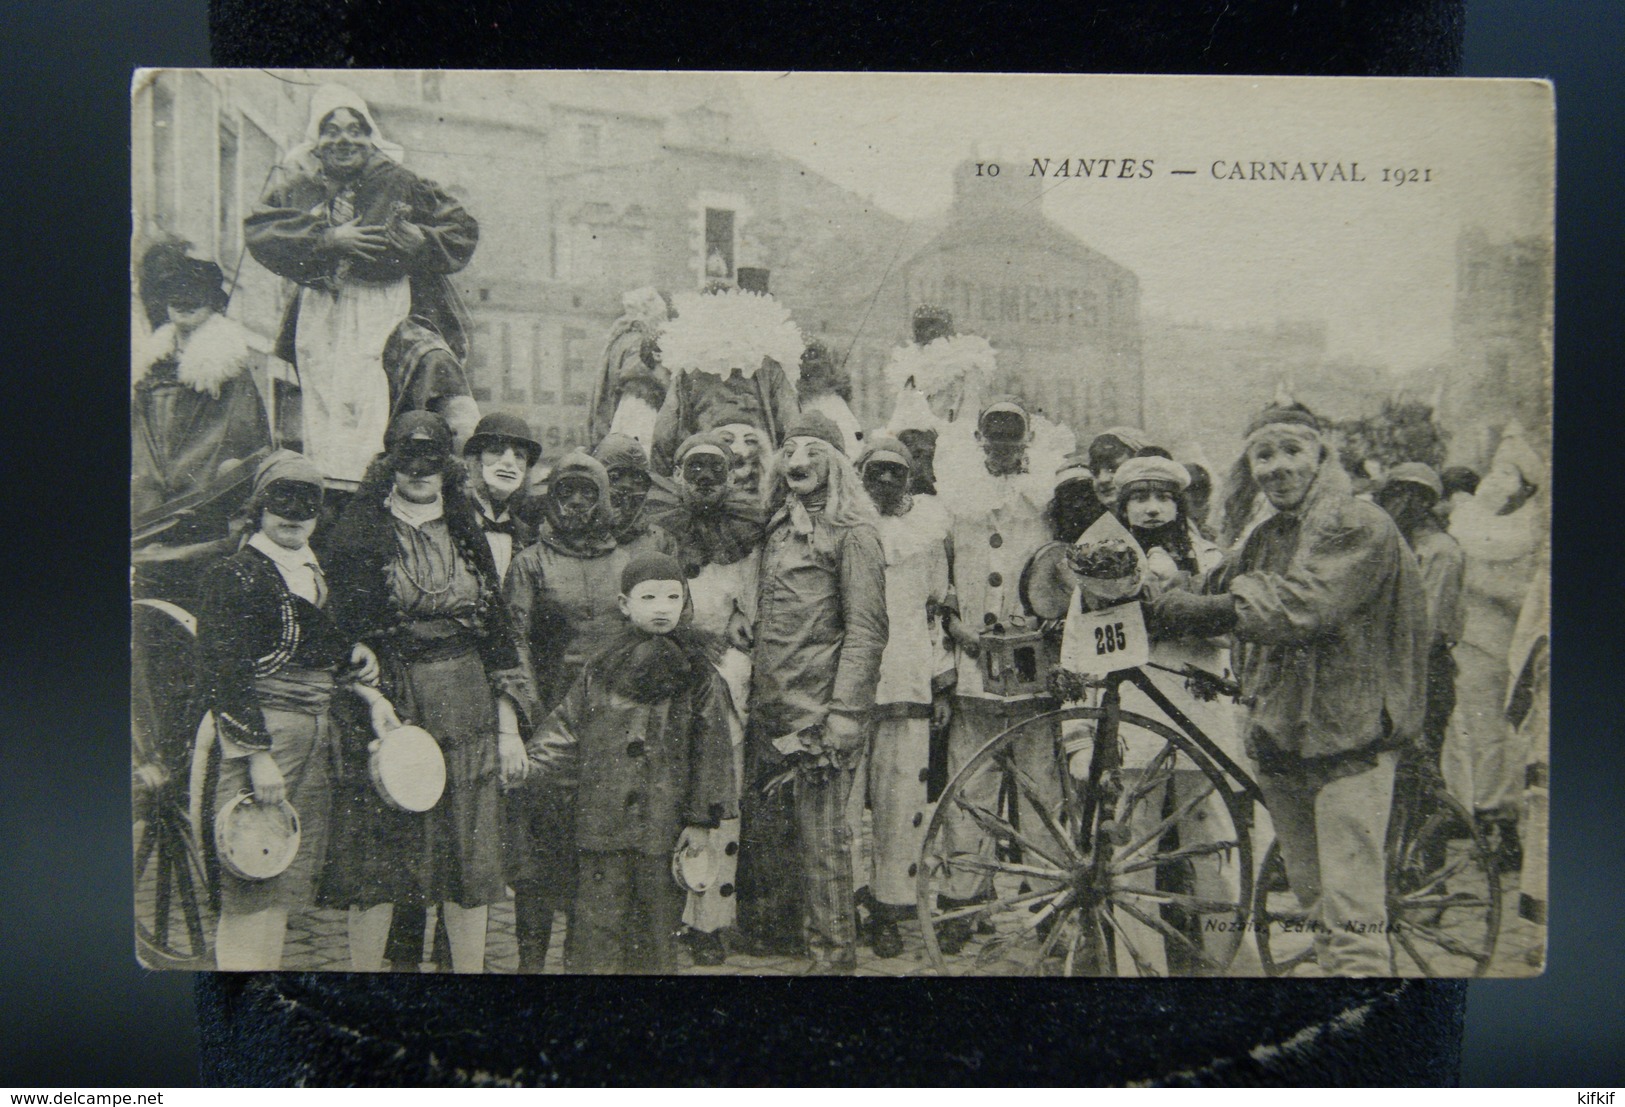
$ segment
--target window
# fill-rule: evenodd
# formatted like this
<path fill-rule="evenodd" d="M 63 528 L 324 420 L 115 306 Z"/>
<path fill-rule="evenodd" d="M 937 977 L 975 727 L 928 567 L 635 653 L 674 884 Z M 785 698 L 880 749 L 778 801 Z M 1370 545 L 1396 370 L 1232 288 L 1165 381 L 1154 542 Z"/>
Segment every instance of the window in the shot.
<path fill-rule="evenodd" d="M 509 404 L 521 404 L 526 402 L 527 397 L 514 371 L 511 328 L 509 323 L 503 321 L 498 327 L 500 373 L 501 377 L 503 402 Z"/>
<path fill-rule="evenodd" d="M 562 332 L 563 348 L 561 387 L 565 406 L 586 406 L 589 401 L 586 389 L 589 379 L 587 355 L 588 344 L 586 330 L 576 327 L 565 327 Z"/>
<path fill-rule="evenodd" d="M 161 75 L 152 83 L 152 112 L 153 126 L 152 167 L 154 191 L 154 208 L 152 214 L 160 227 L 171 230 L 174 222 L 176 181 L 175 130 L 176 118 L 174 94 L 167 76 Z"/>
<path fill-rule="evenodd" d="M 224 265 L 237 255 L 240 245 L 241 226 L 239 170 L 239 145 L 237 129 L 230 118 L 222 115 L 219 122 L 218 201 L 217 255 Z"/>
<path fill-rule="evenodd" d="M 703 272 L 707 280 L 721 279 L 730 280 L 735 276 L 735 213 L 731 210 L 707 208 L 705 212 L 705 228 Z"/>

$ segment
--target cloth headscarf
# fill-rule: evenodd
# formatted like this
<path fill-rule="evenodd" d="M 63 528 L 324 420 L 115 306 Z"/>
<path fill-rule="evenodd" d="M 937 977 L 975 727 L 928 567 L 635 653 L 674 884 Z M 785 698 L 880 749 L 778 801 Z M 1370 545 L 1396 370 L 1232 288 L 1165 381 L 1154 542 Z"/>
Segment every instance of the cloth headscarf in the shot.
<path fill-rule="evenodd" d="M 249 503 L 250 517 L 257 511 L 266 489 L 279 479 L 314 485 L 319 489 L 324 489 L 324 477 L 320 469 L 303 454 L 288 449 L 279 449 L 268 455 L 261 463 L 256 471 Z"/>
<path fill-rule="evenodd" d="M 310 100 L 310 112 L 303 143 L 290 152 L 288 161 L 316 164 L 314 149 L 319 138 L 321 122 L 331 113 L 341 108 L 352 110 L 366 122 L 371 131 L 371 141 L 378 152 L 397 164 L 403 164 L 404 148 L 385 139 L 365 100 L 348 87 L 337 84 L 324 84 L 315 89 Z"/>

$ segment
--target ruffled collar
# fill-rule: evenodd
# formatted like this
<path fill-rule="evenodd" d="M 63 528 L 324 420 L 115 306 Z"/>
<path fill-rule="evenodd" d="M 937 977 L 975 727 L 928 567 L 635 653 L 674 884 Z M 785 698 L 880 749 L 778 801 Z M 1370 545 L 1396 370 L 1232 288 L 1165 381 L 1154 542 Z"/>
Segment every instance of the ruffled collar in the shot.
<path fill-rule="evenodd" d="M 250 367 L 254 353 L 250 344 L 252 333 L 232 319 L 216 313 L 195 329 L 178 352 L 179 332 L 174 323 L 166 323 L 137 344 L 132 362 L 132 386 L 138 386 L 148 378 L 155 366 L 171 359 L 176 360 L 176 380 L 196 391 L 217 398 L 224 384 L 238 376 Z"/>

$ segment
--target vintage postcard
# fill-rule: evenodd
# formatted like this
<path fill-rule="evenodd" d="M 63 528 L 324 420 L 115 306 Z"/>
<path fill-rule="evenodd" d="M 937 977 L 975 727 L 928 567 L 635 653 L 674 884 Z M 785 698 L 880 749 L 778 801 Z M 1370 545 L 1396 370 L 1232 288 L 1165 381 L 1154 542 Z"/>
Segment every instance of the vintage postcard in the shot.
<path fill-rule="evenodd" d="M 534 973 L 1178 976 L 1534 976 L 1545 958 L 1554 90 L 1542 81 L 778 73 L 141 70 L 132 98 L 132 647 L 135 927 L 139 960 L 154 968 Z"/>

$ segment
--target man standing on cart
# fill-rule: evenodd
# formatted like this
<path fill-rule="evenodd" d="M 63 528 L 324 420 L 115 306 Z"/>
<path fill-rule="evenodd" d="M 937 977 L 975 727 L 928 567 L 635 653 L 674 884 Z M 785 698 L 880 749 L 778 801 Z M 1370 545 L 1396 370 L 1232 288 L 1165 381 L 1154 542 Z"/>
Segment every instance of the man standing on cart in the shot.
<path fill-rule="evenodd" d="M 1388 935 L 1385 846 L 1399 751 L 1420 737 L 1425 695 L 1428 615 L 1416 562 L 1389 516 L 1379 507 L 1353 498 L 1344 472 L 1312 412 L 1295 405 L 1267 408 L 1247 429 L 1243 475 L 1277 510 L 1207 582 L 1207 596 L 1171 590 L 1150 605 L 1153 634 L 1234 634 L 1233 660 L 1249 709 L 1243 731 L 1277 835 L 1290 883 L 1313 929 L 1319 966 L 1329 975 L 1391 975 Z"/>

